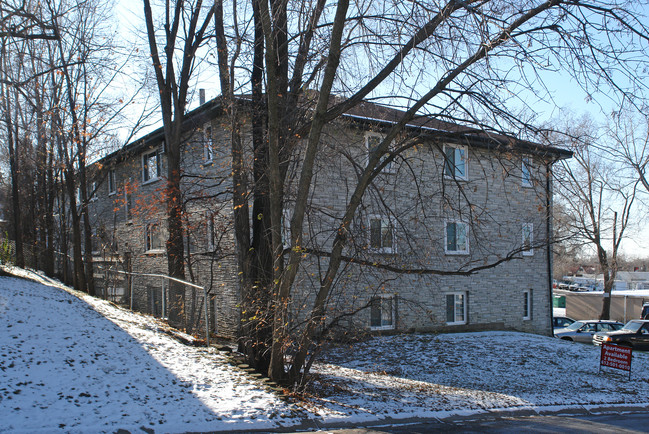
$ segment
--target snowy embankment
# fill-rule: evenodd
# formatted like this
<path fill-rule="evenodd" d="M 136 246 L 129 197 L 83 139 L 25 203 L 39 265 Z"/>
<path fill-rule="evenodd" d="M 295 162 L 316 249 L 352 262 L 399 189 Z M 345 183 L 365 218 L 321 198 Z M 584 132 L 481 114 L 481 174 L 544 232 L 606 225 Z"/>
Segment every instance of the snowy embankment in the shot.
<path fill-rule="evenodd" d="M 647 407 L 649 400 L 649 353 L 633 352 L 631 381 L 625 371 L 604 368 L 599 372 L 600 347 L 565 341 L 550 337 L 514 332 L 482 332 L 438 335 L 401 335 L 375 338 L 350 346 L 339 346 L 326 351 L 321 362 L 314 366 L 315 377 L 311 387 L 316 403 L 321 402 L 328 408 L 323 416 L 328 422 L 350 420 L 374 420 L 378 417 L 397 419 L 410 418 L 437 418 L 506 410 L 557 411 L 569 409 Z M 331 413 L 338 410 L 338 417 Z"/>
<path fill-rule="evenodd" d="M 503 332 L 466 333 L 439 335 L 403 335 L 374 338 L 354 345 L 328 348 L 315 366 L 306 399 L 287 405 L 257 381 L 231 365 L 216 350 L 184 346 L 161 331 L 155 318 L 125 311 L 106 302 L 73 291 L 28 271 L 12 270 L 34 281 L 0 276 L 0 432 L 114 432 L 118 430 L 168 432 L 253 430 L 293 426 L 304 422 L 322 426 L 338 422 L 349 424 L 411 418 L 441 418 L 503 410 L 554 410 L 623 405 L 643 406 L 649 402 L 649 353 L 634 352 L 631 382 L 620 372 L 599 373 L 599 348 L 531 334 Z"/>
<path fill-rule="evenodd" d="M 153 318 L 125 311 L 96 298 L 80 295 L 81 299 L 67 292 L 56 282 L 37 282 L 9 277 L 0 277 L 0 419 L 0 432 L 49 432 L 59 430 L 70 432 L 114 432 L 120 429 L 139 431 L 143 428 L 163 432 L 201 431 L 267 428 L 298 423 L 302 421 L 289 406 L 257 382 L 226 362 L 225 358 L 216 351 L 184 346 L 157 329 L 157 323 Z M 32 272 L 28 278 L 37 278 Z"/>

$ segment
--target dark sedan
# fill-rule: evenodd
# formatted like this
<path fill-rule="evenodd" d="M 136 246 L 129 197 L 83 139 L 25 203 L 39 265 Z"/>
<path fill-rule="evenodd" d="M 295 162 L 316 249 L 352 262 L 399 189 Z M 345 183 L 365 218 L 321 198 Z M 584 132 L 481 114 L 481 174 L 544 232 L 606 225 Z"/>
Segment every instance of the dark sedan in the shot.
<path fill-rule="evenodd" d="M 575 320 L 571 318 L 562 316 L 554 316 L 553 319 L 553 328 L 555 329 L 564 328 L 570 326 L 573 322 L 574 324 Z"/>
<path fill-rule="evenodd" d="M 649 320 L 631 320 L 621 329 L 616 331 L 597 333 L 593 336 L 593 343 L 599 346 L 603 343 L 611 343 L 629 347 L 634 349 L 646 351 L 649 350 Z"/>

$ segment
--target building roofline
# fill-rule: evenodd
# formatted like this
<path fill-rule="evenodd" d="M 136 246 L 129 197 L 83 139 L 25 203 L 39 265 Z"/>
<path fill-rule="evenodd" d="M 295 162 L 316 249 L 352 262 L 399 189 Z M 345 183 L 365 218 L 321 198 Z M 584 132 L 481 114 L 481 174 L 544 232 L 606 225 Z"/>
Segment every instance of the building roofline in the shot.
<path fill-rule="evenodd" d="M 572 158 L 573 152 L 562 148 L 554 147 L 495 133 L 438 120 L 428 117 L 421 117 L 424 121 L 419 124 L 409 123 L 404 127 L 412 132 L 420 132 L 419 136 L 423 138 L 455 142 L 463 141 L 470 146 L 496 150 L 510 150 L 515 147 L 520 151 L 545 157 L 552 156 L 554 161 Z M 388 128 L 397 123 L 398 121 L 347 113 L 342 116 L 356 122 L 370 124 Z M 383 109 L 393 111 L 393 113 L 404 113 L 398 110 L 379 105 Z M 428 122 L 435 124 L 437 126 L 428 126 Z"/>
<path fill-rule="evenodd" d="M 425 116 L 421 116 L 406 124 L 406 130 L 419 132 L 421 137 L 438 140 L 446 140 L 454 142 L 464 142 L 468 145 L 497 150 L 505 150 L 516 148 L 520 151 L 546 157 L 551 156 L 554 161 L 571 158 L 574 153 L 565 149 L 540 144 L 478 129 Z M 341 116 L 355 122 L 375 125 L 387 128 L 397 123 L 399 117 L 406 112 L 367 101 L 364 101 Z M 98 162 L 104 162 L 114 160 L 118 162 L 139 151 L 164 140 L 164 128 L 160 127 L 155 130 L 130 142 L 119 149 L 101 158 Z M 183 125 L 184 132 L 201 125 L 217 114 L 222 112 L 222 98 L 219 96 L 187 113 Z M 244 95 L 236 98 L 242 102 L 249 102 L 248 98 Z M 377 116 L 369 116 L 358 113 L 368 111 Z"/>

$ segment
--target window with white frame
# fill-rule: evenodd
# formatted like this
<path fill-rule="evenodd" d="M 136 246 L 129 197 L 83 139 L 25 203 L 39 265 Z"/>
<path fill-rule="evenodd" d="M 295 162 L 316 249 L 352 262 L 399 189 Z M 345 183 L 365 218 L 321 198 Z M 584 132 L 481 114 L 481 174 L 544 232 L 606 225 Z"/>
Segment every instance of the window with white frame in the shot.
<path fill-rule="evenodd" d="M 89 201 L 92 202 L 94 202 L 98 200 L 97 191 L 97 182 L 92 182 L 91 185 L 90 191 L 88 192 L 90 197 Z"/>
<path fill-rule="evenodd" d="M 467 178 L 467 148 L 463 146 L 455 146 L 446 144 L 444 147 L 444 176 L 452 178 L 466 180 Z"/>
<path fill-rule="evenodd" d="M 213 145 L 212 130 L 211 126 L 204 129 L 203 140 L 203 156 L 205 165 L 213 161 L 213 156 L 214 150 Z"/>
<path fill-rule="evenodd" d="M 371 153 L 381 144 L 385 137 L 381 134 L 373 132 L 367 132 L 365 135 L 365 145 L 367 153 L 367 162 L 368 164 Z M 381 173 L 394 173 L 394 161 L 389 161 L 383 169 Z M 379 164 L 380 164 L 388 158 L 387 154 L 381 157 Z"/>
<path fill-rule="evenodd" d="M 160 178 L 161 173 L 161 155 L 159 149 L 155 149 L 142 155 L 142 179 L 143 183 L 152 182 Z"/>
<path fill-rule="evenodd" d="M 369 215 L 369 248 L 374 251 L 380 253 L 396 253 L 395 242 L 395 227 L 392 220 L 388 216 L 380 215 Z"/>
<path fill-rule="evenodd" d="M 468 228 L 468 224 L 457 221 L 447 221 L 445 224 L 445 250 L 447 254 L 469 254 Z"/>
<path fill-rule="evenodd" d="M 523 320 L 531 320 L 532 318 L 532 289 L 528 289 L 523 291 Z"/>
<path fill-rule="evenodd" d="M 522 254 L 525 256 L 531 256 L 534 254 L 533 243 L 533 223 L 522 223 L 522 250 L 523 248 Z"/>
<path fill-rule="evenodd" d="M 468 314 L 467 293 L 465 292 L 446 293 L 446 323 L 449 325 L 458 325 L 467 323 Z"/>
<path fill-rule="evenodd" d="M 394 295 L 380 295 L 372 298 L 370 302 L 370 330 L 391 330 L 395 328 L 396 304 Z"/>
<path fill-rule="evenodd" d="M 146 247 L 145 245 L 146 251 L 150 252 L 163 251 L 165 247 L 165 242 L 162 229 L 158 223 L 150 223 L 146 225 L 145 241 Z"/>
<path fill-rule="evenodd" d="M 532 187 L 532 159 L 529 157 L 523 157 L 521 165 L 521 182 L 523 187 Z"/>
<path fill-rule="evenodd" d="M 111 195 L 117 193 L 116 174 L 115 169 L 109 169 L 108 174 L 108 194 Z"/>

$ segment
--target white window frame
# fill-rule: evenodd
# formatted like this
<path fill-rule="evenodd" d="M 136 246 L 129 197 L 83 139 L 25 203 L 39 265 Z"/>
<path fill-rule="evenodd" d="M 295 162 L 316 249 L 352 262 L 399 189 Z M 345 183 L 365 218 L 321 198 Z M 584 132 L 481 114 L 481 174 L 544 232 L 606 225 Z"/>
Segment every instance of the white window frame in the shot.
<path fill-rule="evenodd" d="M 209 126 L 204 129 L 203 136 L 203 154 L 204 164 L 209 164 L 213 162 L 214 154 L 214 144 L 212 134 L 212 128 L 213 127 Z"/>
<path fill-rule="evenodd" d="M 370 298 L 370 304 L 370 313 L 369 311 L 370 318 L 369 318 L 370 330 L 374 331 L 383 330 L 394 330 L 396 326 L 396 298 L 394 294 L 382 294 Z M 380 302 L 379 306 L 381 317 L 381 325 L 372 325 L 372 314 L 375 307 L 375 303 Z M 390 323 L 383 325 L 383 314 L 385 313 L 383 303 L 384 305 L 384 300 L 390 300 Z"/>
<path fill-rule="evenodd" d="M 461 180 L 468 180 L 468 172 L 469 168 L 468 163 L 468 147 L 459 145 L 444 144 L 443 149 L 443 173 L 445 178 Z M 456 162 L 459 158 L 464 164 L 464 173 L 458 173 L 458 167 Z M 453 161 L 450 160 L 447 155 L 449 149 L 453 149 Z M 451 163 L 453 166 L 453 172 L 449 174 L 449 170 Z"/>
<path fill-rule="evenodd" d="M 380 143 L 384 140 L 385 136 L 384 134 L 369 131 L 365 133 L 364 140 L 365 151 L 366 161 L 365 160 L 366 166 L 369 165 L 370 155 L 372 150 L 370 142 L 371 138 L 378 138 L 378 143 Z M 393 160 L 382 169 L 381 173 L 387 174 L 391 174 L 395 173 L 396 169 L 394 160 Z M 386 154 L 381 157 L 378 164 L 380 164 L 390 155 Z M 389 147 L 390 149 L 392 146 L 392 142 Z"/>
<path fill-rule="evenodd" d="M 456 291 L 454 292 L 449 292 L 445 293 L 445 309 L 446 325 L 463 325 L 467 324 L 468 312 L 468 291 Z M 448 315 L 449 311 L 449 297 L 453 296 L 453 321 L 449 321 Z M 459 301 L 457 297 L 461 297 L 462 307 L 462 314 L 460 319 L 458 321 L 458 314 L 457 309 Z"/>
<path fill-rule="evenodd" d="M 161 176 L 162 166 L 162 160 L 161 155 L 160 148 L 156 148 L 152 150 L 142 154 L 141 162 L 142 174 L 142 184 L 148 184 L 159 180 Z M 156 166 L 154 169 L 154 173 L 150 173 L 148 165 L 148 159 L 153 155 L 155 156 Z"/>
<path fill-rule="evenodd" d="M 368 237 L 367 241 L 369 250 L 376 253 L 387 254 L 393 254 L 397 252 L 396 245 L 396 227 L 394 219 L 390 216 L 379 214 L 370 214 L 368 217 Z M 381 229 L 381 246 L 378 247 L 372 246 L 372 220 L 379 220 L 381 224 L 380 231 Z M 383 245 L 383 236 L 384 226 L 391 230 L 391 235 L 392 245 L 388 247 Z"/>
<path fill-rule="evenodd" d="M 164 238 L 160 224 L 161 223 L 148 223 L 145 227 L 145 253 L 160 253 L 165 251 L 164 242 Z M 161 247 L 157 247 L 153 245 L 154 236 L 153 228 L 157 228 L 158 236 L 160 236 L 163 243 Z"/>
<path fill-rule="evenodd" d="M 532 289 L 524 289 L 523 292 L 523 320 L 532 320 L 532 310 L 533 306 L 532 297 Z"/>
<path fill-rule="evenodd" d="M 113 195 L 117 193 L 116 173 L 116 169 L 109 169 L 108 174 L 108 196 Z"/>
<path fill-rule="evenodd" d="M 521 185 L 524 187 L 533 187 L 532 176 L 532 157 L 523 157 L 521 164 Z"/>
<path fill-rule="evenodd" d="M 534 240 L 533 223 L 523 223 L 521 232 L 522 242 L 521 246 L 523 250 L 522 251 L 523 256 L 533 256 L 534 254 L 533 242 Z M 525 247 L 529 245 L 529 248 Z"/>
<path fill-rule="evenodd" d="M 467 255 L 470 253 L 469 244 L 469 226 L 466 222 L 459 220 L 448 220 L 444 222 L 444 247 L 446 255 Z M 456 246 L 457 244 L 457 226 L 460 225 L 464 226 L 465 238 L 464 249 L 449 250 L 448 245 L 449 240 L 448 237 L 448 227 L 451 223 L 456 225 Z"/>

